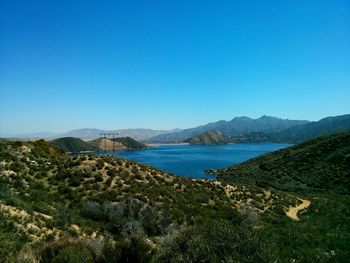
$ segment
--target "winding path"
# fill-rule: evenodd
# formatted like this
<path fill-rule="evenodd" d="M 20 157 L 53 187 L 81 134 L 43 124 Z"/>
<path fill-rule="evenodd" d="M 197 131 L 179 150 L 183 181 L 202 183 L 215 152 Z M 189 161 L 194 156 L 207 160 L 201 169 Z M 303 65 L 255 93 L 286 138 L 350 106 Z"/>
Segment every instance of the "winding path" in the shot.
<path fill-rule="evenodd" d="M 299 200 L 303 203 L 295 207 L 290 206 L 286 212 L 287 216 L 294 220 L 298 221 L 299 219 L 297 215 L 299 211 L 307 208 L 312 203 L 308 200 L 300 199 Z"/>

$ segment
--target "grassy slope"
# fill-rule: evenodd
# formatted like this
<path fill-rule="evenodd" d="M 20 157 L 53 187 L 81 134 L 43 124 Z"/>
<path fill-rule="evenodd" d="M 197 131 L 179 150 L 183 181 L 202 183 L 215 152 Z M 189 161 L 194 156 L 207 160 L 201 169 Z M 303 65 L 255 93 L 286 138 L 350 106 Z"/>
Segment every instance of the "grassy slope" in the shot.
<path fill-rule="evenodd" d="M 121 137 L 119 138 L 114 138 L 113 140 L 122 144 L 129 149 L 142 149 L 147 147 L 148 146 L 144 144 L 137 141 L 130 137 Z"/>
<path fill-rule="evenodd" d="M 1 163 L 0 168 L 0 245 L 1 257 L 12 261 L 19 252 L 22 257 L 29 254 L 38 257 L 38 253 L 46 246 L 53 247 L 54 240 L 67 240 L 59 242 L 78 242 L 77 236 L 95 244 L 99 238 L 117 240 L 124 237 L 130 243 L 133 237 L 140 237 L 143 242 L 150 239 L 152 249 L 162 247 L 164 237 L 178 229 L 204 225 L 208 222 L 224 220 L 234 227 L 240 223 L 242 217 L 237 208 L 251 207 L 257 214 L 268 214 L 279 217 L 282 209 L 298 202 L 295 196 L 275 191 L 268 193 L 261 189 L 239 185 L 231 186 L 212 181 L 188 179 L 174 176 L 145 165 L 130 161 L 106 156 L 70 156 L 65 154 L 43 141 L 23 143 L 1 141 L 0 146 Z"/>
<path fill-rule="evenodd" d="M 261 232 L 263 237 L 269 245 L 267 245 L 268 254 L 280 262 L 289 262 L 294 259 L 298 262 L 346 262 L 350 256 L 348 248 L 350 241 L 350 200 L 349 191 L 350 169 L 350 133 L 345 133 L 318 138 L 286 149 L 274 152 L 225 169 L 214 171 L 220 180 L 227 183 L 241 183 L 248 185 L 297 193 L 302 197 L 311 201 L 310 207 L 300 212 L 301 221 L 291 221 L 284 217 L 278 217 L 264 216 L 264 222 L 265 226 Z"/>
<path fill-rule="evenodd" d="M 350 132 L 341 134 L 322 137 L 291 147 L 258 157 L 238 165 L 215 171 L 221 181 L 230 182 L 236 182 L 265 187 L 272 187 L 276 189 L 300 193 L 313 192 L 324 192 L 326 191 L 335 193 L 350 194 Z"/>
<path fill-rule="evenodd" d="M 350 114 L 346 114 L 348 115 L 344 115 L 338 116 L 325 118 L 318 121 L 296 126 L 283 130 L 279 132 L 270 134 L 271 138 L 274 142 L 293 143 L 299 143 L 325 135 L 333 134 L 342 132 L 346 132 L 350 131 Z"/>
<path fill-rule="evenodd" d="M 63 137 L 65 138 L 60 138 L 50 141 L 49 143 L 58 148 L 68 152 L 72 152 L 91 151 L 95 151 L 97 148 L 94 146 L 78 138 L 70 137 Z"/>
<path fill-rule="evenodd" d="M 229 137 L 226 136 L 220 132 L 215 130 L 211 131 L 209 131 L 193 137 L 188 139 L 184 140 L 184 142 L 192 144 L 209 145 L 226 144 L 230 142 L 230 141 Z"/>
<path fill-rule="evenodd" d="M 0 141 L 0 259 L 11 262 L 19 255 L 22 259 L 48 256 L 54 250 L 58 258 L 63 252 L 86 262 L 117 262 L 116 258 L 120 258 L 119 247 L 129 247 L 129 253 L 134 255 L 153 256 L 153 260 L 174 262 L 203 261 L 210 255 L 211 261 L 248 262 L 290 262 L 294 259 L 298 262 L 345 262 L 349 258 L 350 200 L 348 195 L 317 193 L 303 193 L 302 197 L 311 201 L 311 206 L 299 214 L 300 221 L 293 221 L 285 215 L 285 209 L 298 203 L 296 195 L 272 189 L 268 190 L 252 185 L 235 183 L 231 185 L 215 181 L 193 180 L 174 176 L 142 164 L 106 156 L 68 156 L 43 141 L 26 143 Z"/>

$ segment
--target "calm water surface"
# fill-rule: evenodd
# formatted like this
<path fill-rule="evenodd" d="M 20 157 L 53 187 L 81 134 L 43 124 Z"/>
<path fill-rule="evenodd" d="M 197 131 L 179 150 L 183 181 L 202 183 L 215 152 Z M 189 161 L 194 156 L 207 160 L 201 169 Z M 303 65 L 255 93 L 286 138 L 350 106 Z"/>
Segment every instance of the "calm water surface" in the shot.
<path fill-rule="evenodd" d="M 121 151 L 116 152 L 117 156 L 151 165 L 159 169 L 172 173 L 183 176 L 195 178 L 215 178 L 215 176 L 205 174 L 203 171 L 211 168 L 213 169 L 222 168 L 242 162 L 265 153 L 277 150 L 289 146 L 286 144 L 230 144 L 226 145 L 211 146 L 201 145 L 170 145 L 148 148 L 143 150 Z"/>

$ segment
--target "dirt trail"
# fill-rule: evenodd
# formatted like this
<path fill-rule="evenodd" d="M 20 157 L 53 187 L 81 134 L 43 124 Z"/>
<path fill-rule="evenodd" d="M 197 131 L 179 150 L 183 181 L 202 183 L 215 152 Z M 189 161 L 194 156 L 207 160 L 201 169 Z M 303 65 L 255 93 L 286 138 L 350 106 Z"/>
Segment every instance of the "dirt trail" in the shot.
<path fill-rule="evenodd" d="M 311 202 L 308 200 L 300 199 L 299 200 L 303 203 L 295 207 L 290 206 L 286 212 L 287 216 L 294 220 L 298 221 L 299 219 L 297 215 L 299 211 L 305 209 L 309 206 Z"/>

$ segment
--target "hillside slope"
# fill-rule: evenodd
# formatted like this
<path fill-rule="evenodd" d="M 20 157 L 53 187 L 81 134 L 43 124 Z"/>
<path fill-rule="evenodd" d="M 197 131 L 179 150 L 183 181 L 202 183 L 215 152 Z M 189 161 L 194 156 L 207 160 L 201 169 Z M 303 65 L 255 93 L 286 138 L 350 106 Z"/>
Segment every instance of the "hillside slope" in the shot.
<path fill-rule="evenodd" d="M 222 133 L 214 130 L 215 131 L 212 131 L 206 132 L 186 140 L 183 141 L 186 143 L 192 144 L 207 145 L 212 145 L 227 144 L 230 142 L 230 138 L 226 136 Z"/>
<path fill-rule="evenodd" d="M 272 187 L 276 189 L 301 193 L 320 192 L 325 191 L 344 194 L 350 194 L 350 133 L 339 134 L 321 137 L 302 144 L 287 148 L 255 158 L 241 164 L 230 167 L 220 170 L 214 170 L 210 172 L 217 174 L 219 179 L 226 182 L 237 183 L 242 183 L 264 187 Z"/>
<path fill-rule="evenodd" d="M 143 164 L 109 156 L 83 155 L 68 155 L 44 141 L 28 142 L 11 142 L 0 139 L 0 262 L 87 262 L 91 263 L 118 262 L 307 262 L 348 262 L 350 199 L 348 195 L 325 195 L 318 193 L 316 197 L 305 193 L 301 196 L 281 191 L 236 183 L 228 184 L 217 181 L 199 180 L 175 176 Z"/>
<path fill-rule="evenodd" d="M 0 258 L 13 262 L 17 258 L 26 262 L 53 262 L 61 262 L 65 258 L 88 262 L 149 262 L 151 258 L 165 258 L 173 257 L 172 263 L 177 261 L 173 253 L 189 253 L 191 259 L 202 256 L 192 254 L 192 246 L 199 247 L 203 245 L 200 240 L 214 220 L 216 224 L 215 231 L 210 234 L 214 243 L 230 251 L 230 257 L 241 258 L 243 253 L 236 250 L 237 246 L 246 248 L 246 243 L 240 241 L 240 235 L 256 235 L 255 231 L 244 223 L 245 217 L 239 210 L 250 208 L 253 214 L 268 214 L 279 216 L 281 208 L 297 204 L 297 197 L 276 191 L 267 193 L 263 189 L 251 188 L 239 185 L 228 185 L 213 181 L 188 179 L 172 175 L 149 166 L 126 160 L 107 156 L 79 155 L 69 156 L 44 141 L 32 142 L 16 142 L 0 141 Z M 186 235 L 190 234 L 194 244 L 190 244 L 188 252 L 175 249 L 167 253 L 169 237 L 180 238 L 179 233 Z M 226 231 L 231 231 L 230 244 L 222 244 Z M 251 257 L 259 259 L 255 245 L 249 252 Z M 225 258 L 214 250 L 212 256 L 220 261 Z M 203 246 L 203 256 L 208 252 Z M 256 195 L 255 199 L 253 204 L 251 198 Z M 252 238 L 247 236 L 246 241 Z"/>
<path fill-rule="evenodd" d="M 105 151 L 118 150 L 127 150 L 138 149 L 142 149 L 147 147 L 148 146 L 144 144 L 137 141 L 130 137 L 121 137 L 119 138 L 113 138 L 115 139 L 109 138 L 100 138 L 87 142 L 89 144 L 93 146 L 99 150 Z"/>
<path fill-rule="evenodd" d="M 320 136 L 337 133 L 343 132 L 350 131 L 350 114 L 346 114 L 348 115 L 344 115 L 332 117 L 328 117 L 320 120 L 316 122 L 306 123 L 306 124 L 289 128 L 276 133 L 271 134 L 273 142 L 294 143 L 300 143 Z"/>
<path fill-rule="evenodd" d="M 62 137 L 64 138 L 60 138 L 49 141 L 49 143 L 58 148 L 63 150 L 67 152 L 72 152 L 77 153 L 75 152 L 92 151 L 96 151 L 97 149 L 98 148 L 78 138 L 70 137 Z"/>
<path fill-rule="evenodd" d="M 130 137 L 120 137 L 112 139 L 113 141 L 118 142 L 125 146 L 128 149 L 140 149 L 147 148 L 147 145 L 143 144 L 144 143 L 139 142 L 134 139 Z"/>
<path fill-rule="evenodd" d="M 84 129 L 80 129 L 72 130 L 60 136 L 71 137 L 75 137 L 88 141 L 100 138 L 101 137 L 101 133 L 115 132 L 119 134 L 118 136 L 125 137 L 130 137 L 136 140 L 146 140 L 152 137 L 159 135 L 174 132 L 178 130 L 163 130 L 141 129 L 122 129 L 110 131 L 106 130 L 96 129 L 86 128 Z"/>
<path fill-rule="evenodd" d="M 290 128 L 275 132 L 253 132 L 247 133 L 232 137 L 232 140 L 236 143 L 290 143 L 294 144 L 303 142 L 320 136 L 350 131 L 350 114 L 344 115 L 332 117 L 328 117 L 315 122 L 312 122 L 300 125 L 294 126 Z"/>

